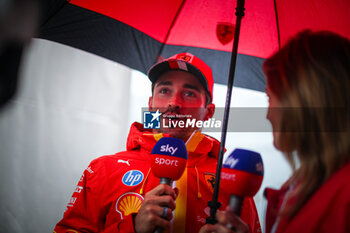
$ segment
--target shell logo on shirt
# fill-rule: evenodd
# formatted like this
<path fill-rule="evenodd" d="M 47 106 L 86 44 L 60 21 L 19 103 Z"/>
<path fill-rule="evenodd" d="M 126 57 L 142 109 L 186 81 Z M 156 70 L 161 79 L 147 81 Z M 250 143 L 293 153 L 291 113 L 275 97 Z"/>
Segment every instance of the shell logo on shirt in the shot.
<path fill-rule="evenodd" d="M 129 192 L 124 194 L 119 197 L 116 203 L 116 211 L 121 215 L 121 219 L 125 218 L 124 217 L 129 215 L 133 213 L 137 213 L 139 210 L 144 199 L 140 194 L 132 192 Z"/>

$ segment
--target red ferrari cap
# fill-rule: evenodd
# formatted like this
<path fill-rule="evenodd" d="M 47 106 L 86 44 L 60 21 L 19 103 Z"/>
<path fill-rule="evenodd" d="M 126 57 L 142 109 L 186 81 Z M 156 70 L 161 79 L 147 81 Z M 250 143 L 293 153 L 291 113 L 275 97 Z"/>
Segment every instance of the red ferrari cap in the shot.
<path fill-rule="evenodd" d="M 214 82 L 211 68 L 203 61 L 199 58 L 189 53 L 181 53 L 173 56 L 167 59 L 161 61 L 153 65 L 148 71 L 148 76 L 152 83 L 156 82 L 160 75 L 166 72 L 173 70 L 180 70 L 189 72 L 196 76 L 210 96 L 211 98 L 210 103 L 213 98 L 213 86 Z"/>

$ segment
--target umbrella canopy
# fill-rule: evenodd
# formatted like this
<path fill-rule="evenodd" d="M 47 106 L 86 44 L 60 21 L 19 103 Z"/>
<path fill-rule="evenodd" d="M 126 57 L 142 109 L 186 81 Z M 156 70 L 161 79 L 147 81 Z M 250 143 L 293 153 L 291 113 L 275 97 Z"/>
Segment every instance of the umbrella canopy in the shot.
<path fill-rule="evenodd" d="M 234 14 L 237 0 L 151 0 L 147 1 L 139 0 L 73 0 L 69 1 L 61 0 L 44 1 L 42 23 L 39 33 L 39 37 L 72 46 L 104 57 L 146 73 L 149 67 L 157 60 L 159 55 L 167 57 L 180 52 L 190 52 L 200 57 L 212 67 L 215 82 L 226 84 L 229 71 L 230 55 L 236 16 Z M 304 29 L 323 30 L 329 30 L 343 35 L 350 38 L 350 21 L 347 14 L 350 10 L 350 2 L 346 0 L 247 0 L 245 4 L 245 15 L 243 19 L 238 49 L 237 68 L 235 75 L 235 86 L 264 91 L 265 83 L 261 68 L 263 60 L 287 41 L 289 37 Z"/>

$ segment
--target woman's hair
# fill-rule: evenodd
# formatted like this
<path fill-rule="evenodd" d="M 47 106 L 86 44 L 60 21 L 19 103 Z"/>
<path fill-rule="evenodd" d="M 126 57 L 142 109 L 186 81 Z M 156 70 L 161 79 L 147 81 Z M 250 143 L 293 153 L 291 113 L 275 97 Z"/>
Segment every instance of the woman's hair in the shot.
<path fill-rule="evenodd" d="M 303 31 L 291 40 L 276 53 L 266 60 L 262 66 L 267 79 L 268 88 L 277 98 L 283 107 L 279 110 L 281 114 L 279 148 L 286 156 L 294 171 L 292 176 L 286 185 L 296 183 L 297 185 L 291 196 L 295 200 L 294 204 L 282 212 L 293 218 L 315 191 L 333 174 L 350 160 L 350 116 L 349 112 L 350 100 L 350 40 L 333 33 L 324 31 L 320 32 Z M 296 153 L 300 165 L 297 169 L 293 157 Z"/>

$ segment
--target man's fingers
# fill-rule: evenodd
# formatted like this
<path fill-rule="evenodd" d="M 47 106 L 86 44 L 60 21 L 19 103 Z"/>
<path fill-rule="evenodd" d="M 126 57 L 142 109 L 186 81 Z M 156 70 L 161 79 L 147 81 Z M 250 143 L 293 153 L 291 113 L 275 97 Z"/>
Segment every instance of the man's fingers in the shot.
<path fill-rule="evenodd" d="M 176 199 L 177 195 L 174 190 L 173 188 L 168 185 L 164 184 L 159 184 L 159 185 L 147 193 L 145 196 L 150 195 L 155 195 L 159 196 L 164 195 L 168 195 L 172 196 L 174 200 Z"/>
<path fill-rule="evenodd" d="M 175 204 L 175 200 L 178 194 L 178 189 L 172 189 L 169 185 L 161 184 L 160 184 L 152 190 L 147 193 L 146 192 L 145 198 L 143 202 L 143 204 L 148 204 L 168 207 L 172 210 L 174 210 L 176 206 Z"/>
<path fill-rule="evenodd" d="M 170 221 L 169 221 L 172 217 L 172 213 L 168 211 L 167 210 L 166 217 L 167 218 L 163 218 L 162 216 L 163 212 L 163 208 L 157 208 L 157 211 L 154 211 L 157 213 L 151 214 L 149 216 L 149 221 L 152 225 L 166 229 L 168 229 L 170 226 Z"/>
<path fill-rule="evenodd" d="M 172 212 L 175 208 L 175 200 L 178 194 L 178 190 L 171 188 L 169 185 L 163 184 L 158 185 L 158 186 L 146 193 L 144 200 L 138 213 L 135 218 L 135 230 L 138 232 L 149 232 L 154 231 L 155 228 L 159 227 L 165 229 L 170 229 L 170 220 L 174 217 Z"/>
<path fill-rule="evenodd" d="M 235 231 L 233 232 L 240 233 L 249 233 L 250 231 L 248 225 L 237 216 L 232 210 L 229 206 L 228 206 L 224 212 L 223 211 L 219 211 L 217 214 L 217 218 L 219 223 L 222 225 L 228 227 L 226 228 L 230 228 Z"/>
<path fill-rule="evenodd" d="M 164 206 L 169 208 L 172 210 L 174 210 L 176 206 L 175 201 L 172 197 L 168 195 L 164 196 L 157 196 L 153 195 L 155 196 L 150 196 L 144 199 L 143 204 L 144 205 L 152 205 L 161 207 Z"/>
<path fill-rule="evenodd" d="M 167 229 L 170 227 L 170 223 L 169 220 L 171 220 L 173 216 L 172 217 L 172 212 L 169 208 L 156 206 L 155 208 L 154 206 L 154 211 L 152 211 L 153 213 L 150 218 L 151 218 L 150 220 L 154 225 L 162 228 Z"/>
<path fill-rule="evenodd" d="M 162 209 L 158 210 L 158 214 L 161 218 L 169 220 L 171 220 L 173 216 L 172 210 L 166 207 L 162 207 L 160 208 Z"/>
<path fill-rule="evenodd" d="M 143 231 L 149 232 L 154 231 L 155 228 L 158 227 L 166 229 L 170 229 L 170 221 L 168 221 L 172 219 L 172 212 L 169 208 L 157 206 L 155 205 L 146 205 L 142 206 L 135 219 L 135 228 L 137 232 L 145 232 Z"/>
<path fill-rule="evenodd" d="M 174 190 L 176 197 L 175 195 L 175 199 L 178 197 L 179 193 L 179 189 L 176 187 L 175 186 Z"/>
<path fill-rule="evenodd" d="M 218 221 L 218 223 L 222 224 L 223 225 L 227 225 L 228 223 L 228 221 L 225 211 L 217 211 L 216 216 L 216 217 Z"/>

